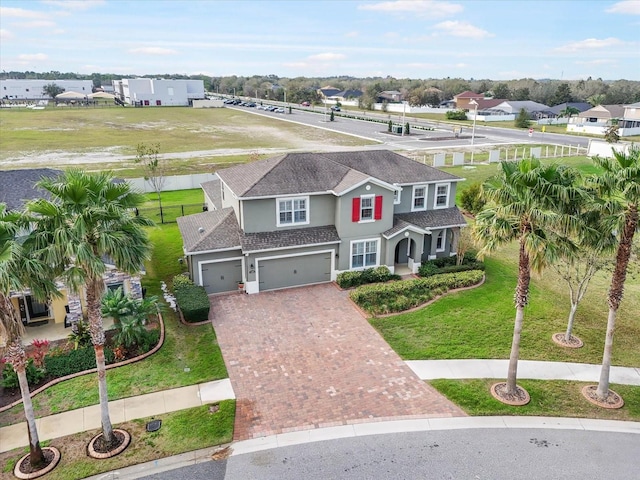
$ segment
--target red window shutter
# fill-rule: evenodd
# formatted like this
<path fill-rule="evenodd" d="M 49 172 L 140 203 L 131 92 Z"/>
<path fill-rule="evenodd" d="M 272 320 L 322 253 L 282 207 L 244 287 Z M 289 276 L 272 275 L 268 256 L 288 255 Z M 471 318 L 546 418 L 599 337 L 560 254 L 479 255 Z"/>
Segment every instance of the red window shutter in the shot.
<path fill-rule="evenodd" d="M 360 198 L 358 197 L 354 197 L 352 203 L 352 222 L 358 222 L 360 219 Z"/>
<path fill-rule="evenodd" d="M 383 196 L 377 196 L 375 197 L 375 201 L 374 220 L 378 220 L 382 219 L 382 214 Z"/>

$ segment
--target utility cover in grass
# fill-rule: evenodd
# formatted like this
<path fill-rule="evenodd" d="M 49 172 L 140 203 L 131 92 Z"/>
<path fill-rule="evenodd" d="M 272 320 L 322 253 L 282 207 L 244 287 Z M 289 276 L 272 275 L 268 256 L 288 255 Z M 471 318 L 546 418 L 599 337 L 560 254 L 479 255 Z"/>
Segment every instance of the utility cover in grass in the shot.
<path fill-rule="evenodd" d="M 146 424 L 146 431 L 149 432 L 154 432 L 159 430 L 161 426 L 162 422 L 161 420 L 152 420 Z"/>

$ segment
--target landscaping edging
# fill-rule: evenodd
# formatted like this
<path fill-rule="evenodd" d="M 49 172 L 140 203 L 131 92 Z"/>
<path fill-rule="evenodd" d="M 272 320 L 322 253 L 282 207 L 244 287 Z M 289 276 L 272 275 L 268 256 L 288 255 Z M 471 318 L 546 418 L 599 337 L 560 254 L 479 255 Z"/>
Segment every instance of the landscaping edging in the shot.
<path fill-rule="evenodd" d="M 455 289 L 450 290 L 422 304 L 403 311 L 390 313 L 386 314 L 376 315 L 370 314 L 364 310 L 359 306 L 349 297 L 348 298 L 355 307 L 359 310 L 363 317 L 367 319 L 372 318 L 385 318 L 394 316 L 419 310 L 435 302 L 448 294 L 473 289 L 483 285 L 486 280 L 486 274 L 484 274 L 481 281 L 477 284 L 466 287 L 462 287 Z"/>
<path fill-rule="evenodd" d="M 165 332 L 164 321 L 161 313 L 158 311 L 158 319 L 160 326 L 160 336 L 157 345 L 147 352 L 136 357 L 108 365 L 104 368 L 109 369 L 123 366 L 140 361 L 154 354 L 162 347 L 165 337 Z M 31 398 L 57 383 L 81 376 L 97 372 L 97 368 L 95 368 L 57 378 L 51 381 L 35 390 L 30 392 L 30 396 Z M 0 413 L 10 409 L 22 403 L 22 398 L 12 403 L 0 408 Z"/>
<path fill-rule="evenodd" d="M 13 472 L 16 477 L 23 480 L 28 480 L 37 478 L 45 475 L 53 470 L 57 466 L 60 461 L 61 457 L 60 451 L 57 448 L 49 446 L 51 447 L 42 447 L 43 452 L 48 451 L 53 452 L 53 458 L 49 464 L 45 467 L 32 473 L 26 474 L 21 472 L 20 468 L 22 464 L 30 455 L 30 452 L 20 458 L 16 464 Z"/>
<path fill-rule="evenodd" d="M 188 322 L 185 320 L 181 310 L 177 304 L 176 305 L 176 311 L 178 314 L 181 323 L 186 326 L 198 326 L 208 324 L 212 321 L 208 319 L 203 321 L 197 322 Z"/>

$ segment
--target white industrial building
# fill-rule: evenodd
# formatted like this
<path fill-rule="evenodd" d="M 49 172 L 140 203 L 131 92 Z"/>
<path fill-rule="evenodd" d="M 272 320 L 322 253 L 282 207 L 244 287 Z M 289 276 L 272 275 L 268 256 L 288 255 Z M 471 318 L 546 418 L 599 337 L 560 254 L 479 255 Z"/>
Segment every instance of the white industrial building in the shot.
<path fill-rule="evenodd" d="M 192 104 L 193 100 L 198 99 L 205 99 L 204 81 L 200 80 L 165 79 L 136 78 L 132 79 L 113 80 L 114 94 L 127 104 L 142 106 L 187 106 Z"/>
<path fill-rule="evenodd" d="M 31 100 L 50 99 L 52 98 L 43 92 L 43 88 L 49 84 L 55 84 L 67 92 L 74 92 L 83 93 L 87 95 L 91 94 L 93 90 L 93 80 L 53 80 L 31 79 L 4 79 L 0 81 L 0 98 L 6 100 Z"/>

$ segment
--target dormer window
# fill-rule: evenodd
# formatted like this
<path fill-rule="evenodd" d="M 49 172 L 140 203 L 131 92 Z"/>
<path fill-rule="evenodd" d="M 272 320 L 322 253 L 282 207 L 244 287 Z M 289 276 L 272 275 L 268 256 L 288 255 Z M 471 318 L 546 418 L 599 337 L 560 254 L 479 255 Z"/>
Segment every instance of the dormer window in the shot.
<path fill-rule="evenodd" d="M 448 184 L 436 184 L 435 188 L 434 209 L 444 208 L 448 208 L 449 196 L 449 189 L 450 185 Z"/>
<path fill-rule="evenodd" d="M 278 213 L 277 226 L 301 225 L 309 223 L 308 208 L 308 197 L 298 197 L 294 198 L 286 198 L 277 200 Z"/>

